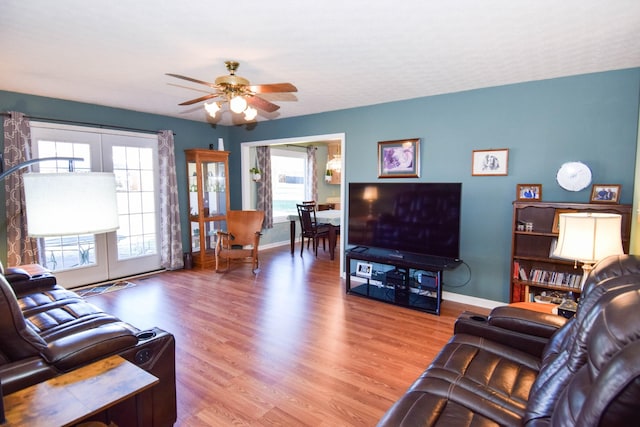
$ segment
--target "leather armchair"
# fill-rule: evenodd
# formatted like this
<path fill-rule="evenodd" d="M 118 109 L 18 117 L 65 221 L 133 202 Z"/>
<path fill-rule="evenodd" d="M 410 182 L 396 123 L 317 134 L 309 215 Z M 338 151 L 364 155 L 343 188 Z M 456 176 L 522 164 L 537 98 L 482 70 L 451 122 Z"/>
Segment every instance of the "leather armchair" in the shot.
<path fill-rule="evenodd" d="M 133 409 L 135 416 L 127 415 L 115 422 L 121 426 L 172 426 L 177 418 L 175 386 L 175 341 L 173 335 L 156 328 L 146 331 L 142 331 L 92 305 L 73 292 L 65 289 L 56 283 L 55 276 L 44 274 L 33 276 L 25 269 L 7 269 L 7 276 L 0 274 L 0 376 L 3 394 L 8 394 L 62 374 L 81 366 L 114 354 L 118 354 L 159 378 L 159 384 L 143 392 L 136 401 L 141 403 Z M 7 281 L 6 276 L 12 280 L 11 284 Z"/>
<path fill-rule="evenodd" d="M 407 426 L 414 425 L 437 426 L 486 425 L 623 426 L 640 417 L 640 336 L 640 257 L 626 255 L 612 257 L 598 263 L 588 278 L 575 317 L 570 319 L 513 307 L 498 307 L 487 317 L 464 313 L 456 323 L 454 335 L 429 366 L 402 397 L 391 407 L 379 422 L 380 426 Z"/>

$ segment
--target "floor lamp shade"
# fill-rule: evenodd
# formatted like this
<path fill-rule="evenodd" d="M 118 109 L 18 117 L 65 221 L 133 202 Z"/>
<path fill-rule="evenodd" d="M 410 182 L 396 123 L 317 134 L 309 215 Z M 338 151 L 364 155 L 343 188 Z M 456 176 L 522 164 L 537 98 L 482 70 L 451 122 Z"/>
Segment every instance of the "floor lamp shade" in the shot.
<path fill-rule="evenodd" d="M 115 177 L 113 173 L 76 172 L 72 173 L 31 173 L 23 175 L 24 183 L 28 234 L 33 237 L 45 237 L 67 235 L 90 234 L 96 234 L 114 231 L 119 228 Z"/>
<path fill-rule="evenodd" d="M 621 235 L 621 215 L 602 213 L 569 213 L 559 215 L 559 234 L 558 241 L 554 255 L 558 257 L 579 261 L 591 264 L 611 255 L 623 254 Z"/>

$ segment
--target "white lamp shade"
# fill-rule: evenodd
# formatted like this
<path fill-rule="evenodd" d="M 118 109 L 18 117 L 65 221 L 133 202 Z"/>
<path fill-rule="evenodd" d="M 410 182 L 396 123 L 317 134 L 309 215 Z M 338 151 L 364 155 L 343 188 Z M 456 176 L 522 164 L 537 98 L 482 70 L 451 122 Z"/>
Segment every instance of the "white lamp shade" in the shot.
<path fill-rule="evenodd" d="M 216 102 L 210 103 L 206 103 L 205 101 L 204 106 L 204 107 L 207 112 L 211 117 L 215 117 L 216 113 L 220 110 L 220 105 Z"/>
<path fill-rule="evenodd" d="M 559 215 L 559 232 L 558 243 L 554 252 L 557 257 L 580 261 L 584 263 L 594 263 L 608 256 L 623 254 L 621 235 L 621 215 L 602 213 L 570 213 Z"/>
<path fill-rule="evenodd" d="M 231 110 L 236 113 L 241 113 L 245 110 L 247 106 L 247 102 L 244 97 L 240 96 L 236 96 L 231 99 L 229 103 L 230 107 Z"/>
<path fill-rule="evenodd" d="M 256 109 L 248 106 L 244 112 L 245 116 L 245 120 L 254 120 L 257 115 L 257 111 Z"/>
<path fill-rule="evenodd" d="M 67 235 L 96 234 L 114 231 L 119 228 L 117 207 L 115 174 L 111 173 L 76 173 L 31 173 L 23 175 L 24 183 L 28 234 L 33 237 L 45 237 Z"/>

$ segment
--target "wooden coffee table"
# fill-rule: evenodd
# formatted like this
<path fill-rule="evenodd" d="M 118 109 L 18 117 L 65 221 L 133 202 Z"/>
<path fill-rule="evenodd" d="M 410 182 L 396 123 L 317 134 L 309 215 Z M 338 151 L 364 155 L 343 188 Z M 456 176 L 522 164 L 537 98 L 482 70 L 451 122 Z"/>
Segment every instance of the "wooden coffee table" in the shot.
<path fill-rule="evenodd" d="M 5 414 L 8 426 L 70 426 L 86 419 L 155 385 L 159 382 L 158 378 L 120 357 L 115 355 L 11 394 L 4 397 Z"/>

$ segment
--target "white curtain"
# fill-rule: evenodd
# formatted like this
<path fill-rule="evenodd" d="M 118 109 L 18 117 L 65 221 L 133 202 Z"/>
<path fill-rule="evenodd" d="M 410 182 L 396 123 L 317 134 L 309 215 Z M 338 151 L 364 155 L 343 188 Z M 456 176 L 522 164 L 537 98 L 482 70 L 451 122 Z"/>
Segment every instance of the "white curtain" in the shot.
<path fill-rule="evenodd" d="M 268 229 L 273 228 L 273 211 L 272 207 L 273 203 L 272 188 L 270 146 L 261 146 L 256 149 L 258 167 L 262 173 L 262 179 L 258 182 L 257 189 L 257 210 L 261 210 L 265 212 L 265 217 L 263 225 L 263 229 Z"/>
<path fill-rule="evenodd" d="M 40 263 L 37 239 L 30 238 L 27 234 L 26 210 L 25 203 L 22 170 L 12 174 L 5 178 L 7 245 L 7 266 L 14 266 L 31 263 Z M 9 112 L 4 121 L 4 165 L 6 170 L 32 158 L 31 136 L 29 120 L 20 112 Z"/>
<path fill-rule="evenodd" d="M 159 159 L 160 189 L 159 187 L 160 199 L 161 233 L 161 267 L 171 270 L 183 268 L 183 258 L 177 184 L 173 132 L 168 130 L 159 131 L 158 137 L 159 147 L 158 153 Z"/>
<path fill-rule="evenodd" d="M 307 170 L 305 182 L 305 200 L 309 200 L 318 201 L 318 194 L 317 189 L 318 185 L 317 174 L 317 163 L 316 156 L 317 148 L 309 145 L 306 149 L 307 157 Z"/>

